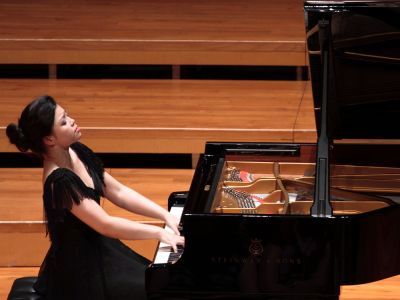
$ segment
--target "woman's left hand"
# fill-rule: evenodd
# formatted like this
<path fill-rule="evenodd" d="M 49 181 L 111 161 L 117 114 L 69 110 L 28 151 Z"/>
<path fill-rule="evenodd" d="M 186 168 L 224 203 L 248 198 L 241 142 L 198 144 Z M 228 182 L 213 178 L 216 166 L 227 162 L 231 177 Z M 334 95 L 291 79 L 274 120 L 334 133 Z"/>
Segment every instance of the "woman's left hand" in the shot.
<path fill-rule="evenodd" d="M 179 224 L 179 220 L 174 216 L 168 212 L 165 216 L 164 220 L 167 227 L 168 226 L 175 234 L 180 235 L 179 229 L 178 228 Z"/>

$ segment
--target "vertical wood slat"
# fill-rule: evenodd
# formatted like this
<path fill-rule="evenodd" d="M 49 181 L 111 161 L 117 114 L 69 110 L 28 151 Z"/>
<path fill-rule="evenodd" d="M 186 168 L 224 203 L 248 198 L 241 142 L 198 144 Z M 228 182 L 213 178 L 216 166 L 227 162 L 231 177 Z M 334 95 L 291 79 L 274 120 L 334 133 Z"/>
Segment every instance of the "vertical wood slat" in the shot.
<path fill-rule="evenodd" d="M 49 79 L 57 79 L 57 64 L 50 64 L 48 65 L 49 73 Z"/>

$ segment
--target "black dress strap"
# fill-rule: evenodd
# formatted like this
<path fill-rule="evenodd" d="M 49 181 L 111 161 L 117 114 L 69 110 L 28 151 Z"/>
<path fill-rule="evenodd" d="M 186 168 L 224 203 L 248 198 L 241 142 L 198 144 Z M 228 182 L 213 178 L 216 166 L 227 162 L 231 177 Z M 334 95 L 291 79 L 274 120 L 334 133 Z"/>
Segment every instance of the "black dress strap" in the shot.
<path fill-rule="evenodd" d="M 78 156 L 79 158 L 84 164 L 94 183 L 95 190 L 102 196 L 104 196 L 103 192 L 104 180 L 104 168 L 103 163 L 93 151 L 88 147 L 81 143 L 77 142 L 73 144 L 72 143 L 71 147 Z"/>

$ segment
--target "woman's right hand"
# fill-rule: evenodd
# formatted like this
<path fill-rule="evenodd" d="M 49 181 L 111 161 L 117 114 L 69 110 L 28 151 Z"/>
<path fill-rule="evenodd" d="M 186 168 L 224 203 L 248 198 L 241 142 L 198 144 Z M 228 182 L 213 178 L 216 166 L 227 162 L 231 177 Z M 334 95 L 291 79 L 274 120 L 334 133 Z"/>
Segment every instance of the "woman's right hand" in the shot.
<path fill-rule="evenodd" d="M 176 234 L 172 232 L 168 231 L 164 229 L 161 229 L 160 233 L 160 237 L 159 239 L 160 241 L 169 245 L 172 247 L 175 253 L 177 252 L 177 247 L 178 245 L 182 245 L 183 246 L 185 241 L 184 237 Z"/>

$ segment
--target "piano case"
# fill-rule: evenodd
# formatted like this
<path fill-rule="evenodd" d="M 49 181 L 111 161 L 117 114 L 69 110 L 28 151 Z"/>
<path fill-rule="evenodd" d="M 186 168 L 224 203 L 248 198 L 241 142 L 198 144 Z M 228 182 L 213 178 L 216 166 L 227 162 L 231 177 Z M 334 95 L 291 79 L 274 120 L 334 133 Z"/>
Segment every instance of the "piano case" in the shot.
<path fill-rule="evenodd" d="M 181 224 L 186 241 L 184 250 L 174 261 L 151 264 L 146 272 L 146 288 L 150 299 L 339 299 L 341 285 L 361 284 L 400 274 L 400 155 L 400 132 L 397 125 L 400 112 L 400 1 L 306 1 L 304 5 L 311 78 L 318 133 L 318 144 L 232 143 L 207 143 L 204 154 L 200 157 L 189 192 L 185 195 Z"/>

